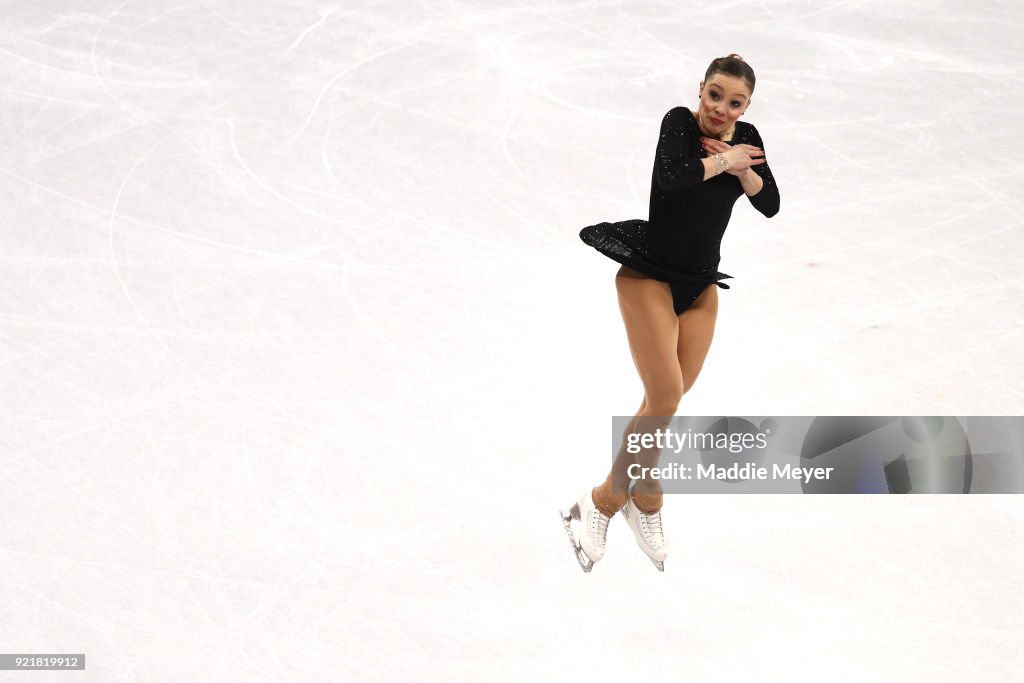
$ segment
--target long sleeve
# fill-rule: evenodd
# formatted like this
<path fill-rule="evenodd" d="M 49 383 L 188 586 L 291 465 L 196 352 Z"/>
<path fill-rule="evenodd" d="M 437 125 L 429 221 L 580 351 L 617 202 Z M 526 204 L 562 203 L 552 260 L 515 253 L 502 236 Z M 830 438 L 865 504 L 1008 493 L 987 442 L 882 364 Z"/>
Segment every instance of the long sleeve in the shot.
<path fill-rule="evenodd" d="M 748 197 L 751 205 L 769 219 L 779 212 L 780 204 L 780 194 L 772 173 L 767 162 L 750 167 L 761 177 L 763 184 L 762 189 L 756 194 Z M 764 144 L 756 128 L 751 125 L 752 131 L 752 144 L 758 147 L 764 151 Z M 765 150 L 765 160 L 767 155 Z"/>
<path fill-rule="evenodd" d="M 666 191 L 676 190 L 703 182 L 705 169 L 700 156 L 692 156 L 693 142 L 692 128 L 684 117 L 690 117 L 689 111 L 684 107 L 675 107 L 663 116 L 655 160 L 655 180 L 659 188 Z"/>

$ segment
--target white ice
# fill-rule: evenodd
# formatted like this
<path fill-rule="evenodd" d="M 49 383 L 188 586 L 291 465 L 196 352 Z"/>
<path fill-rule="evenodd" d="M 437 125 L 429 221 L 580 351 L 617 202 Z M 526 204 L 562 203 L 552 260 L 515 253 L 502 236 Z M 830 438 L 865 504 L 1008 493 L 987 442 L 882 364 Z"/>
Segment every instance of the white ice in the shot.
<path fill-rule="evenodd" d="M 780 214 L 767 220 L 740 197 L 721 250 L 732 288 L 722 292 L 715 340 L 700 378 L 679 407 L 685 415 L 1020 415 L 1024 374 L 1020 5 L 1012 2 L 544 2 L 7 0 L 0 4 L 0 468 L 0 647 L 7 653 L 86 653 L 86 673 L 10 674 L 21 680 L 156 681 L 1007 681 L 1024 671 L 1024 505 L 1020 496 L 668 496 L 664 520 L 674 554 L 659 575 L 616 518 L 605 559 L 585 576 L 572 558 L 556 513 L 605 476 L 611 415 L 632 415 L 643 398 L 615 301 L 614 263 L 579 242 L 577 231 L 592 223 L 645 217 L 659 119 L 673 105 L 696 106 L 698 85 L 711 58 L 738 51 L 758 73 L 748 120 L 757 125 L 782 194 Z"/>

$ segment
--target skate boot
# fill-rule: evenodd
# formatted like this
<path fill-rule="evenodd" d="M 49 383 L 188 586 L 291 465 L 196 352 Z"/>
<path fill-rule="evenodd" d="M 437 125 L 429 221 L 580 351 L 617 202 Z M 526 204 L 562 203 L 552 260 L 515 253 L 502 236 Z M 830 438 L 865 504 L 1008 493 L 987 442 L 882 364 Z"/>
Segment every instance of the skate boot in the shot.
<path fill-rule="evenodd" d="M 664 562 L 668 553 L 668 546 L 663 535 L 661 512 L 646 514 L 639 510 L 633 500 L 631 491 L 626 504 L 621 511 L 629 525 L 639 546 L 650 559 L 659 571 L 664 571 Z"/>
<path fill-rule="evenodd" d="M 578 561 L 584 572 L 590 572 L 594 563 L 602 559 L 605 552 L 607 529 L 610 518 L 606 516 L 597 509 L 593 502 L 590 489 L 588 489 L 577 503 L 572 504 L 568 514 L 560 510 L 561 517 L 570 542 L 574 549 Z M 573 519 L 577 522 L 575 533 L 571 523 Z"/>

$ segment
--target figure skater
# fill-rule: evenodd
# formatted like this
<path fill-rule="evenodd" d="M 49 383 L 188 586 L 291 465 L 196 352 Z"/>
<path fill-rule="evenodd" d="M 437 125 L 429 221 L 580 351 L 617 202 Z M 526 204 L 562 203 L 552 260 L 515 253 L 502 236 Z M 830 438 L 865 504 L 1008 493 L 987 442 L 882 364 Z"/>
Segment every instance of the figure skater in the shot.
<path fill-rule="evenodd" d="M 650 433 L 669 424 L 682 396 L 692 387 L 702 367 L 713 336 L 718 304 L 717 287 L 729 288 L 722 280 L 732 277 L 718 271 L 720 244 L 737 197 L 745 194 L 753 207 L 769 219 L 779 211 L 780 194 L 764 155 L 764 144 L 755 125 L 738 119 L 748 111 L 755 84 L 754 71 L 738 54 L 712 60 L 698 89 L 699 102 L 695 112 L 684 106 L 673 107 L 662 119 L 652 174 L 648 221 L 637 219 L 588 226 L 579 233 L 583 242 L 621 264 L 615 278 L 618 300 L 633 360 L 645 390 L 642 404 L 626 429 L 622 445 L 603 484 L 587 490 L 562 518 L 584 572 L 604 556 L 608 523 L 621 509 L 640 547 L 662 572 L 668 551 L 661 522 L 663 491 L 659 481 L 648 476 L 631 479 L 627 469 L 636 462 L 641 468 L 656 467 L 661 450 L 649 447 L 634 455 L 626 451 L 630 433 Z M 576 534 L 569 522 L 576 520 Z"/>

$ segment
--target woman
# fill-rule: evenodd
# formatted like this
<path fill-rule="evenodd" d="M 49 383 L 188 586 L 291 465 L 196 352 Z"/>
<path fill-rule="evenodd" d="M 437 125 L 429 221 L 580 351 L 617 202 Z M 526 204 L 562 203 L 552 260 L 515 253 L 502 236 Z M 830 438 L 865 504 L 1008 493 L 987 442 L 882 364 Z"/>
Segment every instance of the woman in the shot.
<path fill-rule="evenodd" d="M 630 479 L 626 469 L 635 462 L 644 467 L 656 467 L 661 450 L 647 448 L 634 456 L 626 451 L 626 439 L 630 433 L 649 433 L 668 424 L 683 394 L 692 387 L 702 367 L 713 336 L 718 304 L 717 287 L 728 288 L 721 280 L 732 277 L 718 271 L 720 243 L 736 199 L 745 193 L 752 206 L 768 218 L 779 212 L 780 195 L 764 155 L 763 143 L 755 126 L 739 119 L 748 110 L 755 83 L 754 71 L 736 53 L 712 61 L 699 88 L 699 104 L 695 112 L 678 105 L 663 116 L 652 176 L 648 222 L 637 219 L 589 226 L 580 231 L 581 240 L 622 265 L 616 275 L 618 299 L 633 359 L 644 387 L 644 401 L 627 428 L 623 444 L 604 483 L 586 492 L 562 519 L 585 572 L 604 556 L 608 522 L 621 508 L 640 546 L 662 572 L 668 549 L 661 525 L 662 488 L 655 478 Z M 569 521 L 580 523 L 575 534 Z"/>

